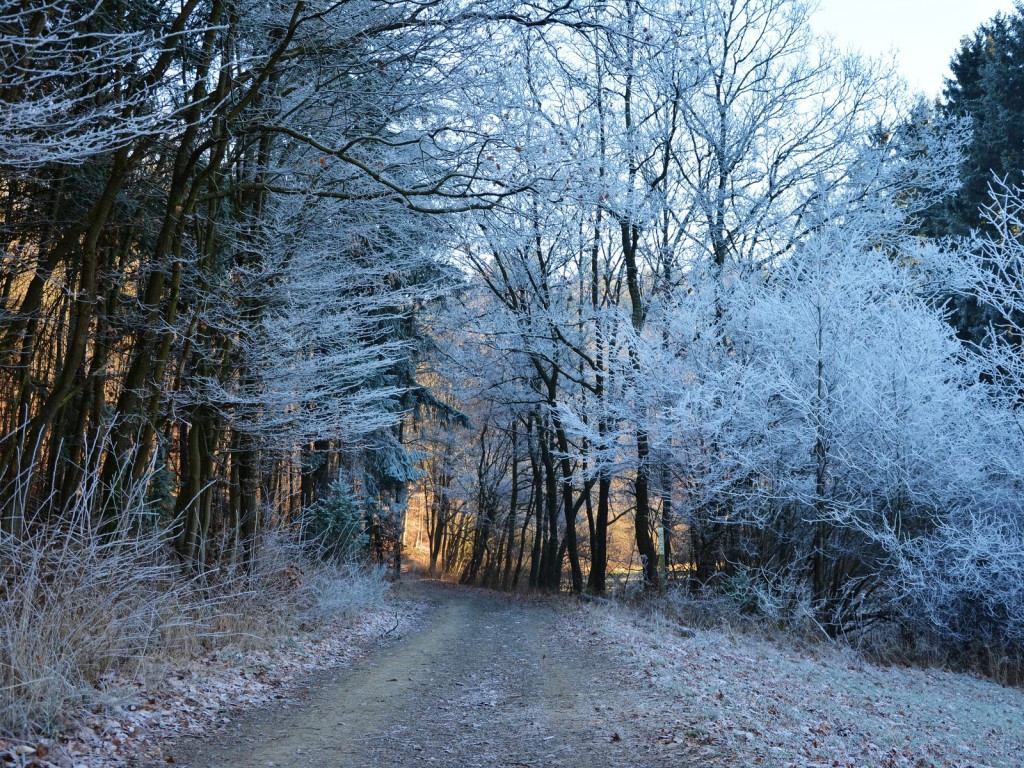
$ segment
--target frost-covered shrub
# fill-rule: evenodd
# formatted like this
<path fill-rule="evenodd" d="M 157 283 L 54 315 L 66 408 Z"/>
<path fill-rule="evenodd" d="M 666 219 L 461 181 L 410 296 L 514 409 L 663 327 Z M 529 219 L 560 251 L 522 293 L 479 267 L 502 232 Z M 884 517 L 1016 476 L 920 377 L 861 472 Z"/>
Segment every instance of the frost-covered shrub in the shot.
<path fill-rule="evenodd" d="M 1024 653 L 1024 519 L 1017 515 L 957 515 L 945 521 L 928 535 L 907 541 L 895 553 L 896 578 L 894 585 L 904 620 L 917 630 L 937 634 L 948 639 L 971 644 L 1000 645 Z"/>
<path fill-rule="evenodd" d="M 720 308 L 714 345 L 692 341 L 672 358 L 644 351 L 670 374 L 652 402 L 670 402 L 652 426 L 652 442 L 664 446 L 687 490 L 672 512 L 689 524 L 691 546 L 707 548 L 691 555 L 700 582 L 708 580 L 701 563 L 726 572 L 729 590 L 747 609 L 769 616 L 790 612 L 788 606 L 810 605 L 818 621 L 834 633 L 858 631 L 882 619 L 943 627 L 950 637 L 985 616 L 992 627 L 1015 632 L 1011 597 L 1017 567 L 1006 556 L 998 579 L 983 559 L 970 589 L 959 570 L 971 559 L 955 548 L 983 548 L 987 539 L 1012 552 L 1008 510 L 1012 502 L 1013 444 L 1004 407 L 946 321 L 939 298 L 965 282 L 947 253 L 909 241 L 884 246 L 858 229 L 841 226 L 818 231 L 788 259 L 757 277 L 740 279 L 714 299 Z M 685 340 L 688 325 L 699 327 L 700 311 L 683 307 L 666 336 Z M 942 551 L 950 562 L 928 555 Z"/>
<path fill-rule="evenodd" d="M 887 553 L 881 542 L 921 535 L 940 522 L 944 510 L 959 508 L 983 477 L 981 454 L 971 442 L 978 436 L 971 426 L 984 402 L 971 388 L 977 377 L 941 314 L 928 301 L 933 286 L 927 252 L 894 255 L 841 230 L 817 235 L 761 283 L 736 289 L 727 308 L 730 351 L 713 374 L 702 378 L 714 388 L 707 396 L 720 475 L 714 492 L 732 527 L 746 527 L 746 534 L 729 534 L 736 543 L 725 559 L 758 564 L 778 572 L 803 573 L 823 616 L 853 606 L 852 585 L 866 589 L 876 579 L 883 579 Z"/>
<path fill-rule="evenodd" d="M 369 541 L 365 515 L 350 483 L 342 477 L 332 483 L 329 494 L 304 510 L 302 520 L 303 538 L 317 549 L 325 558 L 343 561 L 354 557 Z"/>

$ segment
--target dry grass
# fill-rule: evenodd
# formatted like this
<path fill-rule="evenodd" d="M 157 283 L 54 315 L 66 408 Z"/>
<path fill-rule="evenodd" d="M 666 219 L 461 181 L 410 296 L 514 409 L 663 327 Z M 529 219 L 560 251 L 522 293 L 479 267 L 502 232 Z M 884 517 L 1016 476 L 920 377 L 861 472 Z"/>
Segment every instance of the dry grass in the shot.
<path fill-rule="evenodd" d="M 611 603 L 585 606 L 601 641 L 627 657 L 648 684 L 653 700 L 664 703 L 651 710 L 664 738 L 691 745 L 693 754 L 707 764 L 812 768 L 816 766 L 946 768 L 989 767 L 1020 768 L 1024 763 L 1024 691 L 1002 687 L 993 682 L 937 669 L 924 670 L 872 664 L 852 648 L 774 630 L 743 629 L 723 619 L 716 627 L 707 612 L 688 627 L 664 612 Z"/>
<path fill-rule="evenodd" d="M 20 535 L 0 532 L 0 735 L 26 738 L 35 735 L 55 735 L 80 721 L 89 710 L 102 711 L 110 698 L 106 690 L 113 680 L 159 679 L 166 667 L 227 646 L 243 650 L 267 646 L 277 638 L 349 611 L 381 604 L 385 587 L 382 574 L 352 566 L 327 566 L 285 532 L 263 531 L 253 558 L 243 566 L 225 547 L 210 549 L 221 552 L 220 565 L 199 574 L 189 572 L 174 558 L 171 536 L 150 513 L 148 496 L 152 475 L 135 482 L 116 481 L 118 506 L 125 511 L 112 530 L 100 530 L 95 521 L 108 493 L 96 472 L 86 472 L 73 500 L 57 521 L 12 526 Z M 29 506 L 39 467 L 29 467 L 4 488 L 6 505 L 0 512 L 7 520 L 33 521 Z M 107 441 L 103 437 L 89 448 L 87 466 L 96 466 Z"/>
<path fill-rule="evenodd" d="M 298 626 L 312 626 L 324 621 L 383 603 L 388 586 L 383 569 L 371 568 L 359 563 L 338 563 L 320 560 L 286 531 L 268 530 L 262 536 L 255 561 L 246 567 L 226 564 L 206 575 L 203 589 L 205 630 L 201 635 L 205 649 L 231 644 L 235 648 L 262 647 L 267 639 L 289 634 Z"/>
<path fill-rule="evenodd" d="M 352 665 L 386 639 L 399 638 L 415 625 L 423 607 L 419 605 L 390 599 L 382 604 L 356 606 L 347 614 L 325 615 L 322 625 L 308 625 L 300 621 L 292 631 L 258 644 L 250 637 L 220 638 L 216 648 L 165 667 L 145 681 L 119 677 L 109 680 L 108 702 L 99 712 L 90 712 L 73 728 L 54 739 L 38 739 L 24 746 L 44 750 L 46 757 L 31 768 L 124 768 L 128 766 L 170 764 L 169 757 L 190 752 L 196 744 L 183 736 L 222 739 L 233 738 L 233 720 L 252 710 L 289 701 L 302 701 L 323 670 Z M 356 594 L 371 595 L 381 588 L 371 572 L 347 573 L 344 584 Z M 0 764 L 19 746 L 0 739 Z"/>
<path fill-rule="evenodd" d="M 85 705 L 94 683 L 115 669 L 133 669 L 194 635 L 201 606 L 194 588 L 168 560 L 166 542 L 160 534 L 100 536 L 83 513 L 58 526 L 42 528 L 24 537 L 0 537 L 0 562 L 6 563 L 0 595 L 0 728 L 11 733 L 47 732 L 61 726 L 65 714 Z"/>
<path fill-rule="evenodd" d="M 159 675 L 166 664 L 226 646 L 242 649 L 263 647 L 274 638 L 333 616 L 382 602 L 385 585 L 380 574 L 354 568 L 318 564 L 284 536 L 269 532 L 251 569 L 226 567 L 192 578 L 173 560 L 167 536 L 159 531 L 125 531 L 103 536 L 83 513 L 56 526 L 41 528 L 25 537 L 0 537 L 0 561 L 6 564 L 0 585 L 0 733 L 11 735 L 54 734 L 74 723 L 84 712 L 104 705 L 106 681 L 114 678 L 129 679 Z"/>

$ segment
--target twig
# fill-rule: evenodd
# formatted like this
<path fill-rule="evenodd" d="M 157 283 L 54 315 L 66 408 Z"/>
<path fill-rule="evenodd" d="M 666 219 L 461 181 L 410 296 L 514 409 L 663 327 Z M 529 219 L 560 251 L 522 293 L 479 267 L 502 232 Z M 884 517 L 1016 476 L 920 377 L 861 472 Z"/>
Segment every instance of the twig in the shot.
<path fill-rule="evenodd" d="M 395 623 L 391 628 L 387 630 L 381 635 L 381 639 L 384 639 L 396 629 L 397 629 L 400 623 L 400 614 L 396 611 L 395 618 Z"/>

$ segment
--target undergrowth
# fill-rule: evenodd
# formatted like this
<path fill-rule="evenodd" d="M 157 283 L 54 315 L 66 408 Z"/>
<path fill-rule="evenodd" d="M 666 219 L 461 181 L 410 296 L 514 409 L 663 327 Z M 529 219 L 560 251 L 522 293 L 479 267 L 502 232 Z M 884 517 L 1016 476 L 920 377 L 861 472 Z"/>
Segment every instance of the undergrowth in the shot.
<path fill-rule="evenodd" d="M 830 625 L 821 619 L 825 612 L 798 589 L 774 589 L 750 579 L 741 579 L 693 591 L 685 584 L 671 587 L 655 596 L 643 597 L 641 602 L 674 626 L 704 630 L 726 630 L 786 644 L 799 649 L 812 652 L 821 645 L 854 651 L 870 662 L 886 665 L 944 669 L 987 677 L 1002 685 L 1024 687 L 1024 656 L 1019 649 L 997 638 L 984 639 L 951 637 L 905 621 L 898 610 L 876 605 L 868 614 L 872 620 L 859 621 L 856 617 L 846 622 Z"/>
<path fill-rule="evenodd" d="M 0 534 L 0 660 L 0 732 L 9 735 L 52 734 L 68 726 L 81 713 L 102 703 L 102 689 L 111 678 L 138 678 L 158 672 L 165 665 L 219 647 L 255 648 L 299 628 L 308 629 L 326 618 L 381 603 L 386 586 L 381 574 L 351 565 L 331 565 L 320 562 L 282 532 L 266 532 L 252 562 L 245 567 L 228 563 L 199 575 L 189 573 L 174 559 L 168 534 L 158 529 L 124 529 L 113 535 L 99 532 L 84 512 L 17 537 Z"/>

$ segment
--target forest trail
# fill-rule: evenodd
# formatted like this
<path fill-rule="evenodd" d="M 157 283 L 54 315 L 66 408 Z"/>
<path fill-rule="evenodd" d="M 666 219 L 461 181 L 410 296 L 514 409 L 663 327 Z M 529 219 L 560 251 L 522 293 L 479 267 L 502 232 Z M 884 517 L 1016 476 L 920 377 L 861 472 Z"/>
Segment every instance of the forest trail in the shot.
<path fill-rule="evenodd" d="M 205 743 L 181 741 L 171 751 L 177 764 L 193 768 L 357 768 L 375 766 L 416 766 L 532 768 L 563 766 L 570 768 L 652 768 L 681 765 L 679 751 L 644 734 L 644 720 L 637 705 L 651 693 L 637 686 L 635 670 L 603 651 L 597 641 L 581 641 L 561 625 L 560 612 L 549 602 L 519 600 L 476 590 L 422 582 L 406 588 L 431 607 L 423 624 L 403 639 L 377 650 L 361 667 L 325 673 L 302 702 L 249 716 Z"/>

